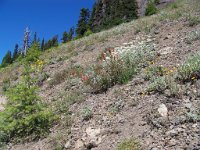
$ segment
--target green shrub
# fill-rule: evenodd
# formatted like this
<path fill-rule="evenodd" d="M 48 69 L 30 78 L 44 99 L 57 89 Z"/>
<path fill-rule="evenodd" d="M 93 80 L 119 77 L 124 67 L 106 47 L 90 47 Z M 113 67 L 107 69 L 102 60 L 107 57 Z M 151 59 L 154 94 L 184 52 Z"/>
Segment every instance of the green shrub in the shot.
<path fill-rule="evenodd" d="M 9 78 L 5 78 L 3 81 L 3 85 L 2 88 L 3 92 L 5 92 L 10 88 L 11 84 L 11 83 Z"/>
<path fill-rule="evenodd" d="M 37 95 L 37 87 L 35 81 L 31 76 L 30 73 L 30 69 L 27 68 L 29 67 L 24 67 L 26 68 L 24 73 L 23 74 L 23 78 L 22 82 L 11 88 L 6 92 L 6 95 L 8 99 L 7 103 L 3 112 L 0 112 L 0 131 L 3 135 L 0 140 L 2 140 L 0 142 L 4 142 L 4 143 L 9 141 L 12 140 L 16 141 L 17 139 L 19 142 L 19 138 L 25 139 L 27 140 L 40 138 L 44 136 L 48 133 L 51 126 L 55 118 L 51 112 L 51 111 L 47 109 L 47 107 L 43 104 L 42 103 L 40 99 Z"/>
<path fill-rule="evenodd" d="M 178 7 L 177 3 L 173 3 L 169 5 L 171 6 L 170 7 L 173 9 L 179 8 Z"/>
<path fill-rule="evenodd" d="M 118 145 L 116 150 L 139 150 L 139 144 L 135 139 L 131 138 L 132 139 L 128 139 L 124 141 Z"/>
<path fill-rule="evenodd" d="M 148 2 L 145 14 L 147 16 L 149 16 L 157 13 L 157 9 L 155 3 L 153 1 L 149 1 L 151 2 Z"/>
<path fill-rule="evenodd" d="M 159 77 L 153 80 L 149 85 L 147 89 L 147 92 L 153 92 L 164 93 L 165 90 L 168 89 L 170 93 L 168 94 L 171 94 L 167 96 L 179 97 L 179 95 L 180 89 L 178 85 L 175 81 L 174 77 L 170 76 L 162 76 L 164 77 Z"/>
<path fill-rule="evenodd" d="M 89 29 L 84 33 L 84 36 L 88 36 L 94 33 Z"/>
<path fill-rule="evenodd" d="M 156 4 L 159 4 L 160 2 L 160 0 L 154 0 L 155 5 Z"/>
<path fill-rule="evenodd" d="M 200 17 L 198 16 L 194 16 L 190 14 L 187 16 L 188 23 L 189 21 L 189 26 L 193 27 L 194 26 L 198 25 L 200 22 Z"/>
<path fill-rule="evenodd" d="M 150 47 L 146 45 L 140 45 L 135 49 L 133 49 L 121 52 L 118 52 L 114 50 L 109 49 L 107 53 L 106 54 L 102 53 L 102 57 L 100 62 L 91 69 L 90 68 L 90 72 L 87 73 L 86 78 L 84 78 L 86 84 L 90 85 L 92 88 L 94 92 L 103 92 L 114 85 L 119 84 L 124 84 L 131 80 L 135 74 L 139 73 L 138 72 L 148 61 L 153 59 L 154 55 L 155 54 L 150 51 L 151 47 Z M 119 56 L 114 56 L 116 55 L 121 55 Z M 103 55 L 108 55 L 106 56 Z"/>
<path fill-rule="evenodd" d="M 87 120 L 86 121 L 90 120 L 93 116 L 92 110 L 90 108 L 86 107 L 81 111 L 81 113 L 83 120 Z"/>
<path fill-rule="evenodd" d="M 162 76 L 167 73 L 166 72 L 165 68 L 164 68 L 161 66 L 152 66 L 148 68 L 145 70 L 145 79 L 148 80 L 149 80 L 156 77 Z"/>
<path fill-rule="evenodd" d="M 186 38 L 185 41 L 187 44 L 192 44 L 193 41 L 200 40 L 200 30 L 195 30 L 197 31 L 190 32 Z"/>
<path fill-rule="evenodd" d="M 32 45 L 29 49 L 25 59 L 26 59 L 27 62 L 34 62 L 38 60 L 39 58 L 39 56 L 41 56 L 40 46 L 39 43 L 36 43 Z"/>
<path fill-rule="evenodd" d="M 178 79 L 184 82 L 186 81 L 190 81 L 195 80 L 200 78 L 200 53 L 198 53 L 188 59 L 185 63 L 178 68 L 178 72 L 177 77 Z"/>

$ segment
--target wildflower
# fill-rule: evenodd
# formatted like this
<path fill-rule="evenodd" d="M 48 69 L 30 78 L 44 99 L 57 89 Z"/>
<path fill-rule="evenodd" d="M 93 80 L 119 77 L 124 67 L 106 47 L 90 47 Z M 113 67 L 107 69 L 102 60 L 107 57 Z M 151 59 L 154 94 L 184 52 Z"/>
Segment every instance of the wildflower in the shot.
<path fill-rule="evenodd" d="M 194 80 L 198 79 L 194 76 L 190 79 Z"/>
<path fill-rule="evenodd" d="M 88 81 L 90 78 L 89 76 L 82 76 L 81 80 L 84 82 Z"/>

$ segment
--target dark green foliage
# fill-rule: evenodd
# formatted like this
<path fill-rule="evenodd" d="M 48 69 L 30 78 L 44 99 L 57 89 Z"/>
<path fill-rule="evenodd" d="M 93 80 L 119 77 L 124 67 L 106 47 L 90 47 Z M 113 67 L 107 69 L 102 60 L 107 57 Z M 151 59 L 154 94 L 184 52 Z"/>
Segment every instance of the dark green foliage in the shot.
<path fill-rule="evenodd" d="M 135 139 L 131 138 L 132 139 L 127 139 L 123 141 L 119 144 L 118 143 L 117 150 L 139 150 L 140 148 L 139 149 L 139 144 Z"/>
<path fill-rule="evenodd" d="M 93 33 L 89 28 L 84 34 L 84 36 L 88 36 L 92 34 Z"/>
<path fill-rule="evenodd" d="M 58 44 L 58 35 L 57 35 L 52 38 L 53 39 L 48 40 L 48 42 L 44 44 L 44 50 L 50 49 L 50 48 L 58 46 L 59 42 Z"/>
<path fill-rule="evenodd" d="M 108 0 L 103 1 L 101 0 L 94 4 L 89 24 L 91 30 L 92 29 L 94 31 L 100 31 L 103 29 L 107 29 L 114 26 L 124 22 L 126 22 L 137 18 L 137 5 L 136 0 L 122 0 L 124 1 L 118 0 L 112 0 L 108 1 Z"/>
<path fill-rule="evenodd" d="M 88 26 L 88 22 L 90 17 L 90 13 L 89 9 L 82 8 L 80 12 L 80 15 L 77 26 L 76 33 L 78 37 L 82 37 L 88 29 L 89 27 Z"/>
<path fill-rule="evenodd" d="M 13 56 L 12 60 L 14 61 L 18 58 L 19 54 L 19 47 L 17 43 L 15 46 L 15 48 L 13 54 Z"/>
<path fill-rule="evenodd" d="M 157 13 L 157 9 L 154 1 L 149 1 L 147 5 L 146 11 L 145 14 L 147 16 L 153 15 L 153 14 Z"/>
<path fill-rule="evenodd" d="M 3 85 L 2 88 L 3 92 L 6 92 L 10 87 L 11 82 L 9 78 L 5 78 L 3 81 Z"/>
<path fill-rule="evenodd" d="M 154 2 L 156 5 L 160 3 L 160 0 L 154 0 Z"/>
<path fill-rule="evenodd" d="M 2 67 L 6 67 L 8 65 L 12 63 L 12 56 L 11 51 L 7 51 L 7 52 L 2 61 Z"/>
<path fill-rule="evenodd" d="M 68 33 L 65 31 L 63 34 L 63 36 L 61 40 L 62 40 L 62 43 L 64 43 L 68 42 Z"/>
<path fill-rule="evenodd" d="M 44 48 L 45 45 L 45 42 L 44 37 L 41 44 L 41 51 L 44 51 L 45 46 Z"/>
<path fill-rule="evenodd" d="M 33 43 L 36 43 L 37 41 L 37 33 L 35 31 L 34 36 Z"/>
<path fill-rule="evenodd" d="M 71 27 L 69 32 L 68 35 L 68 41 L 71 41 L 73 39 L 74 33 L 74 27 Z"/>
<path fill-rule="evenodd" d="M 19 142 L 19 138 L 23 138 L 25 140 L 30 140 L 39 138 L 44 136 L 48 133 L 51 126 L 55 118 L 51 112 L 51 111 L 47 109 L 47 107 L 43 104 L 38 96 L 37 91 L 38 87 L 36 85 L 36 80 L 31 77 L 30 73 L 30 69 L 26 66 L 23 75 L 23 80 L 15 86 L 9 89 L 6 93 L 6 95 L 8 99 L 8 101 L 3 112 L 0 112 L 0 143 L 6 143 L 12 140 L 16 141 L 17 139 Z"/>
<path fill-rule="evenodd" d="M 35 43 L 34 45 L 33 43 L 31 47 L 30 47 L 26 57 L 26 61 L 31 62 L 37 61 L 39 57 L 41 54 L 40 47 L 40 43 Z"/>

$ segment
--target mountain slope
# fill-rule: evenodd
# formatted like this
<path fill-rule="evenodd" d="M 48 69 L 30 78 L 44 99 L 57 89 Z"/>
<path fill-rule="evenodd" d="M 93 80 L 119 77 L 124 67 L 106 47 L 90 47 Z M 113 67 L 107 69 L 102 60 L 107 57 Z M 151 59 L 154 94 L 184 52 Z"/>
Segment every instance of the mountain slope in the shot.
<path fill-rule="evenodd" d="M 196 54 L 200 49 L 199 32 L 200 34 L 200 25 L 197 18 L 200 18 L 200 3 L 196 0 L 191 0 L 189 4 L 188 1 L 179 1 L 175 4 L 170 5 L 159 13 L 153 16 L 141 18 L 138 20 L 118 26 L 110 30 L 95 34 L 45 52 L 41 59 L 45 64 L 42 73 L 37 76 L 41 77 L 44 73 L 48 74 L 48 78 L 42 81 L 39 94 L 42 98 L 51 108 L 55 108 L 55 112 L 60 115 L 61 121 L 51 129 L 51 133 L 47 138 L 34 142 L 11 146 L 11 149 L 16 150 L 28 149 L 30 150 L 75 149 L 114 150 L 120 142 L 127 140 L 131 146 L 130 141 L 139 143 L 139 149 L 200 149 L 199 139 L 200 133 L 199 111 L 200 105 L 199 92 L 199 80 L 188 82 L 183 82 L 179 81 L 180 91 L 158 88 L 159 92 L 148 91 L 149 86 L 156 79 L 147 80 L 147 75 L 160 79 L 161 70 L 154 75 L 149 70 L 150 68 L 157 67 L 168 69 L 161 77 L 165 76 L 173 78 L 178 71 L 179 66 L 185 63 L 190 55 Z M 155 53 L 152 61 L 147 62 L 148 64 L 142 64 L 141 68 L 131 81 L 122 85 L 118 84 L 111 87 L 105 92 L 96 94 L 92 91 L 91 87 L 85 85 L 78 75 L 74 74 L 77 68 L 85 70 L 98 63 L 98 59 L 105 50 L 112 47 L 116 51 L 123 51 L 121 52 L 140 50 L 140 47 L 146 45 L 153 46 L 153 49 L 146 49 Z M 1 81 L 7 76 L 11 76 L 15 75 L 16 71 L 20 73 L 19 65 L 15 64 L 0 74 Z M 66 70 L 70 70 L 70 74 L 65 74 Z M 171 80 L 170 85 L 175 84 Z M 159 81 L 158 84 L 163 85 Z M 170 93 L 173 91 L 177 93 Z"/>

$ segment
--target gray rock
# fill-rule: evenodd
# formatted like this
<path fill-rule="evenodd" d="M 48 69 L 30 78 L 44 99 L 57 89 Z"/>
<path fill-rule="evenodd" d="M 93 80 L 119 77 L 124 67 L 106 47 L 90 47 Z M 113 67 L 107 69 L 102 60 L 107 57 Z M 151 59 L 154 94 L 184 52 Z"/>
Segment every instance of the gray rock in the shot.
<path fill-rule="evenodd" d="M 71 142 L 69 140 L 65 145 L 64 147 L 67 149 L 70 149 L 71 147 Z"/>
<path fill-rule="evenodd" d="M 168 115 L 168 110 L 165 104 L 160 104 L 162 105 L 159 105 L 158 111 L 161 116 L 163 117 L 167 117 Z"/>
<path fill-rule="evenodd" d="M 75 149 L 80 149 L 84 147 L 84 145 L 83 141 L 79 139 L 79 140 L 76 141 L 75 145 Z"/>
<path fill-rule="evenodd" d="M 177 135 L 178 135 L 178 131 L 174 129 L 171 130 L 166 132 L 166 135 L 169 136 L 173 137 Z"/>

